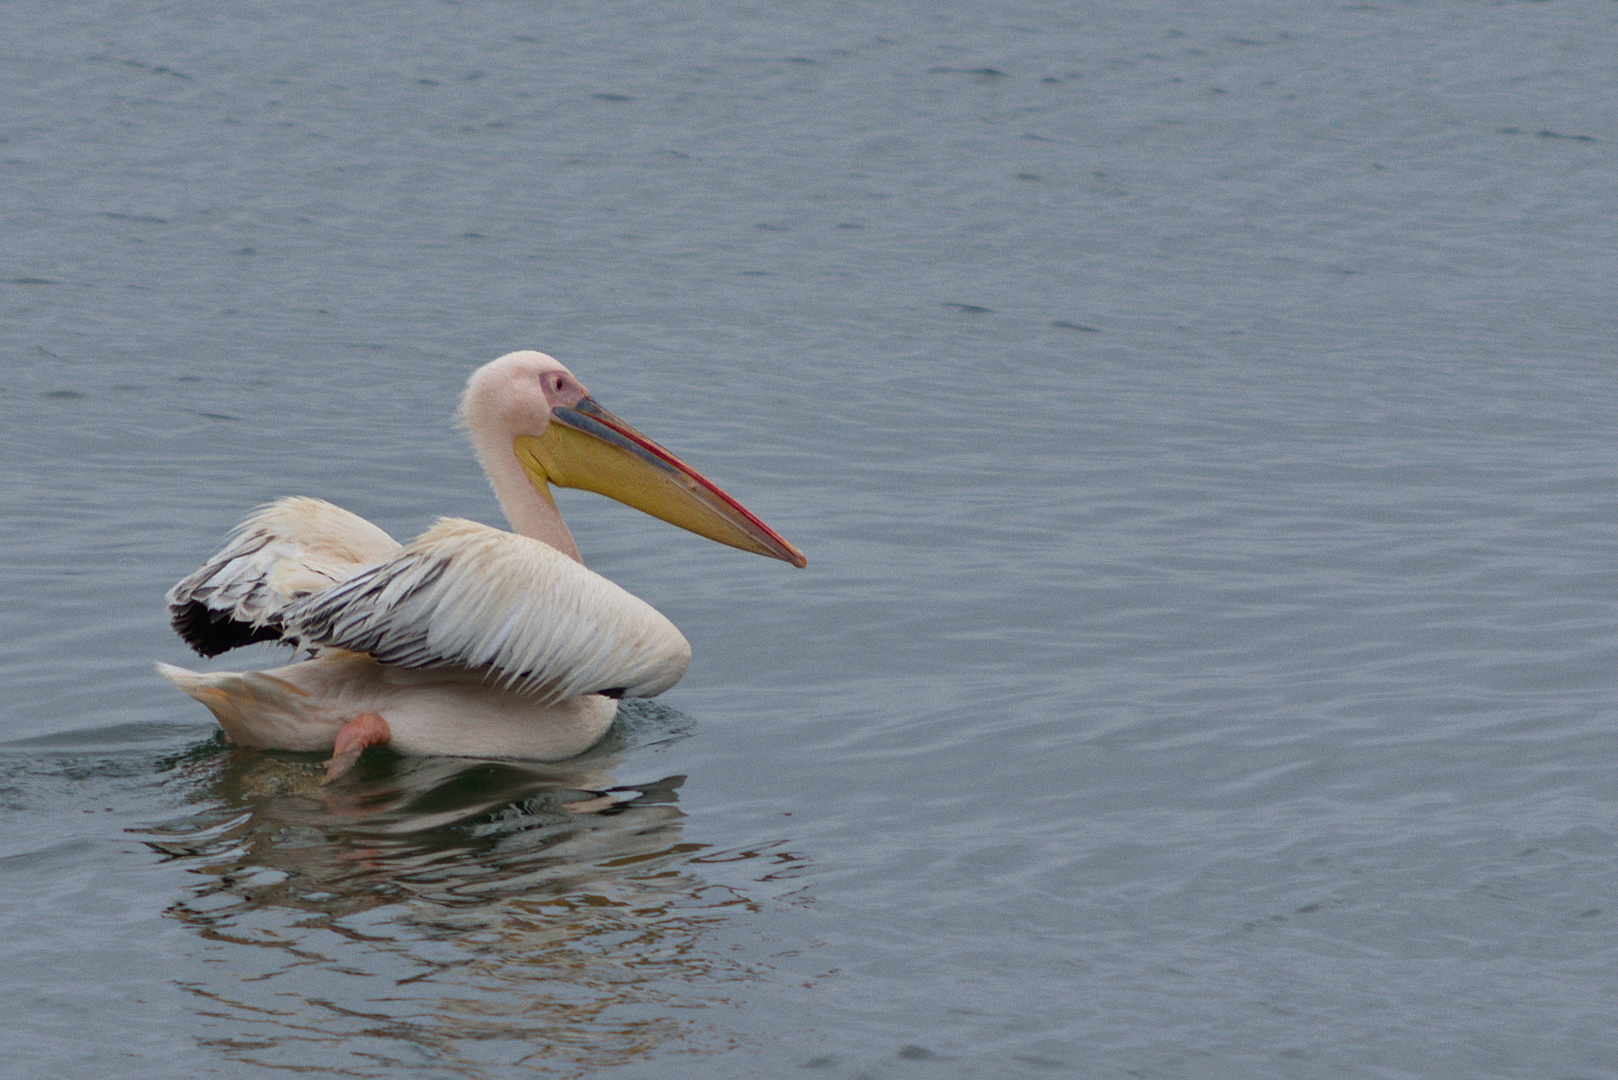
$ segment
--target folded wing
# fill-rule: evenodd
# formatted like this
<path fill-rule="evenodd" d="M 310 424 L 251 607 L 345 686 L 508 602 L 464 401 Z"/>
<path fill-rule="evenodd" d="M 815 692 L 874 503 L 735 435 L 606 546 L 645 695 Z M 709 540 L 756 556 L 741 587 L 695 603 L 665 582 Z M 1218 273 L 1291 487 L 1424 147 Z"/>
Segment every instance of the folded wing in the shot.
<path fill-rule="evenodd" d="M 382 663 L 405 668 L 484 668 L 494 681 L 533 696 L 540 705 L 591 692 L 622 696 L 655 696 L 679 680 L 689 661 L 690 647 L 678 630 L 651 606 L 540 541 L 459 519 L 444 519 L 384 561 L 282 610 L 285 631 L 303 643 L 368 653 Z"/>
<path fill-rule="evenodd" d="M 172 626 L 201 655 L 212 656 L 251 642 L 297 638 L 289 631 L 284 612 L 290 605 L 325 590 L 394 555 L 401 547 L 393 538 L 364 519 L 325 501 L 291 496 L 261 508 L 239 525 L 221 550 L 167 593 Z"/>

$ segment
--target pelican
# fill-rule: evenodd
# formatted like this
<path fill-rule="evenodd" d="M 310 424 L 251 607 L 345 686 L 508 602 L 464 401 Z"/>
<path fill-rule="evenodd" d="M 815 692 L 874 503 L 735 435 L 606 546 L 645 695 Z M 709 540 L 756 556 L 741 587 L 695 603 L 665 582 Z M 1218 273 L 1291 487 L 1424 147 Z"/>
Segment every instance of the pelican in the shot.
<path fill-rule="evenodd" d="M 310 658 L 265 671 L 199 673 L 159 662 L 157 672 L 211 710 L 229 740 L 249 747 L 329 753 L 327 780 L 349 771 L 366 747 L 384 744 L 400 753 L 561 760 L 580 754 L 606 733 L 621 697 L 653 697 L 676 683 L 688 665 L 691 647 L 673 624 L 649 605 L 585 567 L 550 492 L 550 485 L 594 491 L 719 543 L 805 566 L 803 553 L 688 465 L 598 405 L 567 367 L 543 353 L 519 350 L 491 361 L 469 377 L 459 414 L 513 532 L 444 517 L 404 546 L 360 516 L 318 499 L 289 496 L 258 510 L 240 524 L 220 550 L 166 595 L 172 626 L 200 655 L 212 656 L 255 641 L 281 641 L 308 652 Z"/>

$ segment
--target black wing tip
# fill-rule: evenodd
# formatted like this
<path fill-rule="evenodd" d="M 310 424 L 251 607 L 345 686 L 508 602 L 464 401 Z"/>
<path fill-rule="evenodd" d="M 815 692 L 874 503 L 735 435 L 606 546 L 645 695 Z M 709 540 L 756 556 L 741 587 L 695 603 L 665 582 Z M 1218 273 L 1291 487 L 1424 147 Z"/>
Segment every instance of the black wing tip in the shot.
<path fill-rule="evenodd" d="M 282 640 L 284 634 L 282 628 L 273 624 L 255 625 L 230 619 L 226 613 L 212 611 L 198 600 L 172 606 L 170 610 L 172 628 L 202 657 L 213 657 L 236 648 L 257 642 Z"/>

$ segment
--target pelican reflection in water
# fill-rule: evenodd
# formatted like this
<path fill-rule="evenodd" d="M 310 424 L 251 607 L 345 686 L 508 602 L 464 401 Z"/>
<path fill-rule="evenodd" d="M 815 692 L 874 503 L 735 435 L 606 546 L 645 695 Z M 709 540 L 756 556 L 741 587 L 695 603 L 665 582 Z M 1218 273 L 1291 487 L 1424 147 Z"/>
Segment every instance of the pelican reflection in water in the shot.
<path fill-rule="evenodd" d="M 699 1007 L 723 1002 L 738 983 L 770 977 L 768 965 L 737 950 L 738 919 L 764 898 L 789 899 L 799 860 L 777 844 L 741 851 L 718 851 L 685 838 L 677 775 L 628 786 L 614 782 L 615 758 L 599 750 L 564 764 L 368 755 L 339 786 L 326 786 L 309 759 L 214 746 L 176 760 L 169 773 L 196 810 L 145 835 L 145 841 L 193 881 L 168 913 L 195 933 L 197 955 L 225 960 L 204 983 L 188 986 L 203 1017 L 223 1018 L 217 1050 L 228 1059 L 345 1074 L 343 1062 L 364 1072 L 365 1059 L 410 1060 L 477 1076 L 481 1067 L 522 1062 L 542 1073 L 562 1065 L 586 1071 L 648 1058 L 663 1049 L 699 1049 L 716 1035 Z M 624 707 L 659 724 L 679 715 L 638 702 Z"/>

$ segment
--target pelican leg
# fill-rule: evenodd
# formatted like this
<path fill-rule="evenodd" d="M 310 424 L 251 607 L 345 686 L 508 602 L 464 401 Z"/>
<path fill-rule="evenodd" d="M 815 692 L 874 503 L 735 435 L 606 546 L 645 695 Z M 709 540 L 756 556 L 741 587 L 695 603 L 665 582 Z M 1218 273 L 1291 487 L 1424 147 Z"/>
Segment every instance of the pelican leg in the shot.
<path fill-rule="evenodd" d="M 377 713 L 367 712 L 358 715 L 344 725 L 336 738 L 332 757 L 325 762 L 326 774 L 323 782 L 329 783 L 341 777 L 351 770 L 365 749 L 371 746 L 385 744 L 391 737 L 391 731 L 385 719 Z"/>

